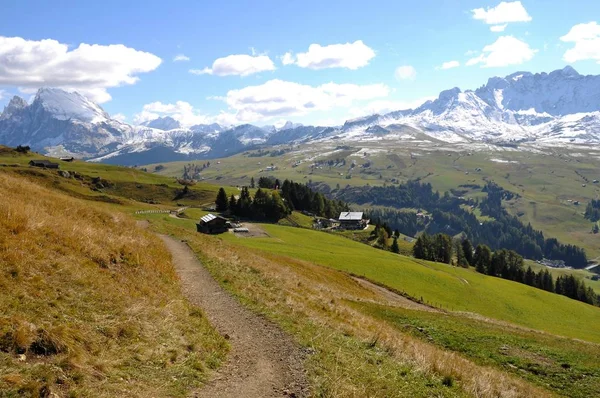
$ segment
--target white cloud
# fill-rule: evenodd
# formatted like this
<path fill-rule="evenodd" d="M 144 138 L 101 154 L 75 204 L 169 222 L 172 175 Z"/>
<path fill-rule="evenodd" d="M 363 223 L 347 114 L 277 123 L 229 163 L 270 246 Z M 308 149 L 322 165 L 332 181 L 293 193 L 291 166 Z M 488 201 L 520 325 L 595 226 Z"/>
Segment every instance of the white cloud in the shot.
<path fill-rule="evenodd" d="M 207 116 L 202 114 L 189 103 L 184 101 L 178 101 L 173 104 L 166 104 L 159 101 L 144 105 L 142 111 L 134 116 L 134 122 L 137 124 L 156 119 L 159 117 L 169 116 L 180 122 L 182 126 L 187 127 L 197 124 L 210 122 L 211 119 Z"/>
<path fill-rule="evenodd" d="M 567 50 L 563 56 L 563 59 L 567 62 L 571 63 L 583 60 L 596 60 L 600 65 L 600 25 L 595 21 L 593 22 L 575 25 L 571 29 L 566 35 L 561 37 L 560 40 L 567 43 L 574 43 L 574 47 Z"/>
<path fill-rule="evenodd" d="M 263 122 L 270 120 L 310 114 L 338 109 L 343 111 L 361 102 L 388 97 L 391 88 L 383 84 L 373 84 L 365 85 L 328 83 L 317 86 L 308 85 L 275 79 L 261 84 L 228 91 L 224 97 L 211 97 L 211 99 L 220 100 L 225 102 L 228 108 L 215 115 L 207 115 L 194 108 L 190 103 L 183 101 L 167 104 L 160 102 L 155 102 L 145 105 L 140 113 L 135 115 L 134 120 L 137 124 L 160 117 L 170 116 L 177 120 L 185 127 L 196 124 L 216 122 L 225 125 L 235 125 L 244 123 Z"/>
<path fill-rule="evenodd" d="M 532 59 L 537 50 L 531 49 L 527 43 L 515 38 L 512 36 L 501 36 L 492 44 L 485 46 L 479 56 L 469 59 L 466 64 L 468 66 L 479 64 L 483 67 L 502 67 L 521 64 Z"/>
<path fill-rule="evenodd" d="M 328 83 L 318 86 L 312 86 L 275 79 L 262 84 L 229 91 L 226 96 L 225 101 L 232 113 L 222 113 L 217 120 L 222 120 L 228 116 L 230 124 L 245 122 L 261 121 L 274 118 L 305 115 L 312 112 L 348 107 L 358 101 L 386 97 L 391 90 L 385 84 L 377 84 L 363 85 Z"/>
<path fill-rule="evenodd" d="M 489 7 L 486 9 L 482 8 L 472 9 L 473 19 L 480 20 L 490 25 L 497 25 L 514 22 L 528 22 L 532 20 L 532 18 L 524 7 L 520 1 L 508 2 L 503 1 L 495 7 Z"/>
<path fill-rule="evenodd" d="M 0 89 L 0 100 L 2 100 L 6 94 L 7 94 L 5 90 Z"/>
<path fill-rule="evenodd" d="M 230 55 L 226 57 L 216 59 L 213 63 L 212 68 L 205 67 L 204 69 L 189 69 L 190 73 L 199 75 L 203 74 L 207 74 L 219 76 L 229 76 L 233 75 L 240 76 L 245 76 L 266 71 L 272 71 L 276 69 L 274 64 L 268 56 L 264 55 L 255 56 L 243 54 L 239 54 L 235 55 Z"/>
<path fill-rule="evenodd" d="M 42 86 L 57 87 L 69 90 L 76 90 L 97 102 L 106 102 L 112 98 L 106 89 L 127 84 L 135 84 L 139 79 L 137 74 L 153 71 L 162 63 L 161 59 L 153 54 L 133 49 L 120 44 L 112 45 L 81 44 L 76 48 L 69 50 L 69 46 L 52 39 L 46 39 L 38 41 L 28 40 L 18 37 L 0 37 L 0 85 L 16 86 L 26 90 L 34 90 Z"/>
<path fill-rule="evenodd" d="M 495 32 L 502 32 L 506 29 L 507 25 L 508 24 L 504 24 L 502 25 L 494 25 L 490 27 L 490 31 Z"/>
<path fill-rule="evenodd" d="M 354 70 L 358 69 L 367 65 L 371 59 L 375 57 L 375 51 L 366 45 L 360 39 L 352 43 L 338 44 L 323 46 L 316 44 L 311 44 L 306 52 L 296 54 L 295 60 L 291 53 L 286 53 L 282 58 L 282 64 L 287 65 L 294 63 L 299 67 L 312 69 L 316 70 L 330 68 L 344 68 Z"/>
<path fill-rule="evenodd" d="M 375 114 L 384 114 L 395 111 L 413 109 L 417 108 L 427 101 L 436 99 L 436 97 L 426 97 L 407 101 L 383 100 L 372 101 L 364 105 L 351 108 L 349 112 L 352 117 L 357 117 Z"/>
<path fill-rule="evenodd" d="M 125 115 L 122 113 L 118 113 L 113 115 L 112 114 L 111 118 L 122 122 L 125 122 L 127 119 L 126 115 Z"/>
<path fill-rule="evenodd" d="M 183 54 L 178 54 L 173 58 L 173 62 L 177 62 L 190 61 L 190 58 L 187 56 Z"/>
<path fill-rule="evenodd" d="M 405 66 L 400 66 L 396 68 L 394 75 L 397 80 L 413 80 L 416 78 L 416 74 L 417 74 L 416 70 L 413 66 L 407 65 L 403 65 Z"/>
<path fill-rule="evenodd" d="M 281 61 L 283 65 L 289 65 L 294 63 L 295 61 L 295 59 L 292 53 L 291 52 L 287 52 L 281 57 Z"/>
<path fill-rule="evenodd" d="M 443 64 L 435 69 L 440 69 L 444 70 L 458 67 L 460 66 L 460 62 L 455 60 L 451 61 L 450 61 L 442 63 Z"/>
<path fill-rule="evenodd" d="M 329 117 L 315 120 L 313 123 L 310 123 L 315 126 L 341 126 L 348 120 L 348 116 L 341 116 L 337 117 Z"/>

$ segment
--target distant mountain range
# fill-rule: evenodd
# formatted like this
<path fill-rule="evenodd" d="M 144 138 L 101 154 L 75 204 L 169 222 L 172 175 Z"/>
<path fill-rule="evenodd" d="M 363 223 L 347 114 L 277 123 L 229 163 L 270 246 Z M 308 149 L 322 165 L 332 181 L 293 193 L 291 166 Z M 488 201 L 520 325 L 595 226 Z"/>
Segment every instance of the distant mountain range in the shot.
<path fill-rule="evenodd" d="M 360 141 L 366 139 L 399 139 L 409 131 L 416 131 L 437 140 L 452 143 L 486 142 L 494 144 L 527 142 L 547 145 L 580 144 L 600 144 L 600 76 L 579 74 L 572 67 L 568 67 L 548 73 L 517 72 L 503 78 L 497 77 L 490 78 L 487 84 L 473 91 L 455 88 L 441 92 L 436 100 L 428 101 L 416 109 L 400 110 L 382 115 L 374 115 L 347 121 L 342 127 L 305 126 L 288 122 L 283 127 L 245 125 L 226 127 L 214 124 L 182 128 L 178 121 L 170 117 L 164 117 L 135 126 L 112 119 L 101 107 L 79 94 L 52 88 L 41 88 L 30 105 L 18 96 L 13 97 L 0 116 L 0 145 L 30 145 L 33 149 L 53 155 L 69 155 L 92 160 L 129 165 L 192 159 L 202 159 L 228 156 L 261 145 L 275 145 L 326 140 Z"/>

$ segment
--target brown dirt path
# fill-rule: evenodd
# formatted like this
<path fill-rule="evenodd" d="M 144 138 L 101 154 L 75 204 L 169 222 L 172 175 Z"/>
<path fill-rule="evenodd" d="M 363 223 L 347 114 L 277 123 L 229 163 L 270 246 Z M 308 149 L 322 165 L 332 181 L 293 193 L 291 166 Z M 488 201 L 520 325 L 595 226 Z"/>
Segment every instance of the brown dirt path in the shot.
<path fill-rule="evenodd" d="M 417 302 L 405 297 L 382 286 L 376 284 L 365 279 L 356 277 L 351 278 L 363 287 L 376 293 L 378 296 L 386 301 L 388 305 L 401 307 L 413 310 L 417 310 L 431 312 L 441 312 L 440 310 Z M 379 303 L 382 301 L 376 301 Z"/>
<path fill-rule="evenodd" d="M 172 254 L 174 264 L 181 279 L 183 292 L 192 303 L 202 308 L 211 324 L 224 336 L 229 339 L 231 347 L 228 360 L 209 383 L 198 391 L 194 392 L 191 396 L 216 398 L 229 397 L 263 398 L 276 397 L 307 397 L 309 392 L 307 378 L 303 367 L 304 355 L 300 347 L 285 333 L 273 323 L 245 308 L 233 297 L 220 287 L 186 244 L 173 238 L 161 235 L 162 239 Z"/>

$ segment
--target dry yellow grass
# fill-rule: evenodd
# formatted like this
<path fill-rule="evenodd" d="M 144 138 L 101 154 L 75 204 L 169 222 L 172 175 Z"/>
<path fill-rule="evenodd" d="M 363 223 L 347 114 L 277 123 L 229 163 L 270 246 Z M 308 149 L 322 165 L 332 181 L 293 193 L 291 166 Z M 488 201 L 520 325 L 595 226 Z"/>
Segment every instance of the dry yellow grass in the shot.
<path fill-rule="evenodd" d="M 397 379 L 397 365 L 406 366 L 414 373 L 429 379 L 440 379 L 446 376 L 457 382 L 463 394 L 476 397 L 546 397 L 552 394 L 497 369 L 478 365 L 463 357 L 402 333 L 380 320 L 353 309 L 345 300 L 358 300 L 389 304 L 389 299 L 376 290 L 365 288 L 346 274 L 310 263 L 239 247 L 217 238 L 201 235 L 163 223 L 160 228 L 185 238 L 194 250 L 201 255 L 214 274 L 224 282 L 228 288 L 253 305 L 277 319 L 307 343 L 324 352 L 330 349 L 336 354 L 332 359 L 332 352 L 326 353 L 310 363 L 314 386 L 317 391 L 326 391 L 315 395 L 338 397 L 414 396 L 415 391 L 386 391 L 381 388 Z M 376 374 L 361 361 L 360 347 L 344 347 L 354 352 L 345 352 L 343 347 L 334 345 L 335 336 L 350 336 L 364 342 L 375 342 L 395 364 L 384 361 L 376 367 Z M 447 396 L 433 388 L 422 393 L 429 396 Z M 380 385 L 377 379 L 385 380 Z"/>
<path fill-rule="evenodd" d="M 202 382 L 208 368 L 215 368 L 226 354 L 226 343 L 208 324 L 200 311 L 190 306 L 181 294 L 170 256 L 159 239 L 152 234 L 137 227 L 134 221 L 123 215 L 100 210 L 90 203 L 41 187 L 26 179 L 0 173 L 0 335 L 0 396 L 88 396 L 101 397 L 124 396 L 181 396 Z"/>

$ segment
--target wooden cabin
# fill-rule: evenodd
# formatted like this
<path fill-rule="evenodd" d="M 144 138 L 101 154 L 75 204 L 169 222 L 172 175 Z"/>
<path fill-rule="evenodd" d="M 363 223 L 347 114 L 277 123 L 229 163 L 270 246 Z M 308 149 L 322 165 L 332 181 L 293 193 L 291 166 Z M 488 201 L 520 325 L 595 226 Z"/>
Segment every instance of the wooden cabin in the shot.
<path fill-rule="evenodd" d="M 227 225 L 228 221 L 224 218 L 220 216 L 216 216 L 212 214 L 209 214 L 202 217 L 197 225 L 197 232 L 208 234 L 218 234 L 226 232 L 228 231 Z"/>
<path fill-rule="evenodd" d="M 339 217 L 338 221 L 341 228 L 349 230 L 354 230 L 365 229 L 370 221 L 368 220 L 363 220 L 363 212 L 342 212 Z"/>

